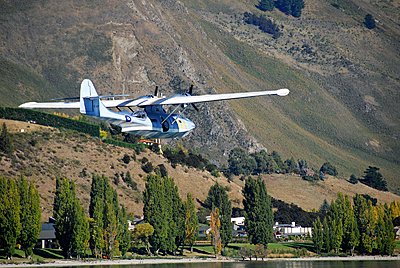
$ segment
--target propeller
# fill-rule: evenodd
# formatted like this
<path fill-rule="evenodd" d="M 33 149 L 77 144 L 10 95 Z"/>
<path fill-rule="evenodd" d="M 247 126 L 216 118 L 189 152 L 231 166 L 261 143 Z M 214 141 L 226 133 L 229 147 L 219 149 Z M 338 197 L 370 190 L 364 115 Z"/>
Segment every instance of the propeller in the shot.
<path fill-rule="evenodd" d="M 192 84 L 191 84 L 189 89 L 184 95 L 188 96 L 192 96 L 193 90 L 194 85 Z M 193 103 L 191 103 L 191 106 L 197 111 L 195 112 L 199 112 L 199 110 L 197 106 Z"/>

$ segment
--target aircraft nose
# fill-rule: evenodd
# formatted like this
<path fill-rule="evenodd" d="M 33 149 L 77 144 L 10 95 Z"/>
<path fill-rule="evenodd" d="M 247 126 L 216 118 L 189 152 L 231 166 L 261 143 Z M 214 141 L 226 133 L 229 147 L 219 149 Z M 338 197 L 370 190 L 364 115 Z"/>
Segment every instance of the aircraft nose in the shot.
<path fill-rule="evenodd" d="M 195 125 L 192 121 L 188 120 L 188 129 L 189 131 L 193 130 L 196 126 Z"/>

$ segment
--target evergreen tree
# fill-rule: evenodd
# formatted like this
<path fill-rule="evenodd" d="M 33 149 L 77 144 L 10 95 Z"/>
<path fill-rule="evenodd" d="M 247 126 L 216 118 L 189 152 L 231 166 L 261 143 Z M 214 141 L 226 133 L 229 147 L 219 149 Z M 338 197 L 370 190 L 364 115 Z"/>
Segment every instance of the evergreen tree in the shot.
<path fill-rule="evenodd" d="M 2 130 L 0 134 L 0 151 L 6 153 L 6 154 L 10 154 L 12 153 L 14 148 L 12 140 L 10 135 L 8 132 L 7 127 L 5 123 L 3 123 Z"/>
<path fill-rule="evenodd" d="M 40 218 L 41 220 L 40 198 L 37 190 L 33 183 L 28 183 L 23 176 L 19 181 L 19 185 L 20 205 L 21 209 L 20 212 L 21 232 L 18 241 L 24 251 L 27 258 L 31 258 L 33 252 L 33 248 L 37 241 L 38 241 L 41 229 Z"/>
<path fill-rule="evenodd" d="M 7 258 L 12 258 L 14 253 L 17 240 L 21 230 L 20 213 L 20 199 L 16 182 L 14 180 L 0 177 L 0 241 L 0 248 L 3 248 L 5 254 Z"/>
<path fill-rule="evenodd" d="M 242 192 L 244 197 L 243 203 L 245 212 L 245 224 L 247 233 L 252 244 L 260 244 L 267 245 L 272 239 L 272 234 L 273 216 L 272 209 L 271 200 L 267 193 L 265 185 L 261 178 L 254 180 L 253 178 L 249 177 L 246 181 Z"/>
<path fill-rule="evenodd" d="M 211 186 L 204 204 L 208 207 L 212 209 L 216 207 L 219 209 L 219 214 L 221 225 L 220 233 L 223 247 L 225 248 L 232 239 L 232 226 L 231 219 L 232 209 L 231 202 L 229 199 L 226 189 L 222 186 L 217 183 Z"/>
<path fill-rule="evenodd" d="M 301 16 L 301 12 L 304 7 L 304 0 L 276 0 L 275 3 L 275 7 L 276 7 L 281 11 L 288 15 L 291 15 L 295 17 L 299 17 Z"/>
<path fill-rule="evenodd" d="M 375 167 L 369 166 L 364 173 L 365 174 L 363 179 L 360 179 L 360 183 L 361 182 L 371 187 L 381 191 L 388 191 L 387 184 L 382 175 L 379 171 L 379 168 Z"/>
<path fill-rule="evenodd" d="M 321 222 L 319 216 L 315 222 L 314 221 L 313 228 L 313 233 L 312 238 L 314 246 L 315 249 L 317 254 L 319 254 L 322 252 L 324 239 L 323 232 L 323 226 Z"/>
<path fill-rule="evenodd" d="M 274 1 L 272 0 L 260 0 L 260 1 L 257 7 L 258 8 L 263 11 L 272 11 L 274 8 Z"/>
<path fill-rule="evenodd" d="M 373 16 L 371 14 L 367 14 L 365 17 L 364 21 L 364 25 L 369 29 L 374 29 L 376 26 L 375 20 Z"/>
<path fill-rule="evenodd" d="M 195 241 L 196 241 L 198 230 L 198 220 L 195 206 L 193 198 L 190 192 L 187 195 L 186 202 L 184 203 L 185 215 L 185 239 L 184 241 L 185 245 L 191 246 L 190 247 L 192 253 L 193 251 L 193 246 Z"/>

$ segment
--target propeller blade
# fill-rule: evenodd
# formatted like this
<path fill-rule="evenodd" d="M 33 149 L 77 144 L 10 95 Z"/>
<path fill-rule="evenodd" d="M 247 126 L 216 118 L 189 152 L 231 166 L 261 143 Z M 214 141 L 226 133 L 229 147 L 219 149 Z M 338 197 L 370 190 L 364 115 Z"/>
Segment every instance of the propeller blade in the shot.
<path fill-rule="evenodd" d="M 191 103 L 192 107 L 197 111 L 195 112 L 199 112 L 199 110 L 197 106 L 193 103 Z"/>
<path fill-rule="evenodd" d="M 158 97 L 158 86 L 156 86 L 154 94 L 154 96 Z"/>

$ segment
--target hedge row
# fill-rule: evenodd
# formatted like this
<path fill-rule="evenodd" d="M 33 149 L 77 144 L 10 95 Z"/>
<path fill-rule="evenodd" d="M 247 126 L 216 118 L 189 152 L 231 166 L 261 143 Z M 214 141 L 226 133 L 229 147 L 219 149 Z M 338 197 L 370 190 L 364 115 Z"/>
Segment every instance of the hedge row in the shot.
<path fill-rule="evenodd" d="M 96 137 L 100 137 L 100 129 L 98 125 L 96 125 L 67 118 L 62 117 L 47 113 L 31 110 L 19 108 L 5 107 L 0 107 L 0 118 L 13 120 L 24 121 L 33 121 L 41 125 L 49 126 L 57 128 L 64 128 L 74 130 L 80 132 L 86 133 L 92 136 Z"/>
<path fill-rule="evenodd" d="M 143 151 L 146 147 L 147 146 L 141 143 L 134 144 L 112 139 L 104 139 L 103 142 L 113 145 L 117 146 L 122 147 L 133 149 L 134 149 L 137 154 L 138 154 Z"/>

